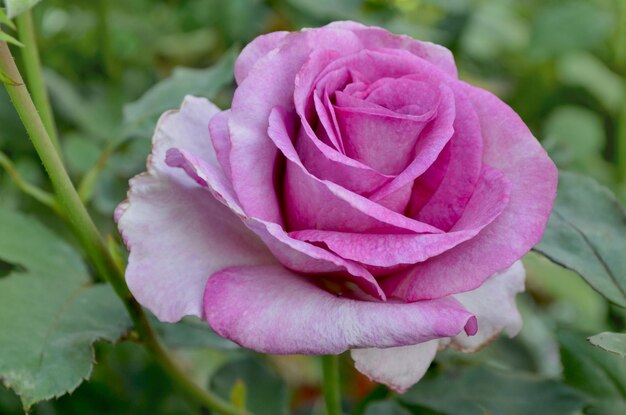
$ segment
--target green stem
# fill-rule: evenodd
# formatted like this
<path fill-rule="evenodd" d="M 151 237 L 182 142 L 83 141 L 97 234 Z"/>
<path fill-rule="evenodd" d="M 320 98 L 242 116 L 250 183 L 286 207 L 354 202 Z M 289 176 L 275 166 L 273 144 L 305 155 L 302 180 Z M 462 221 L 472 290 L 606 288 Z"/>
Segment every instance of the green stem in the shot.
<path fill-rule="evenodd" d="M 6 75 L 7 80 L 4 84 L 10 98 L 46 170 L 65 215 L 70 220 L 70 224 L 100 275 L 111 284 L 117 294 L 122 300 L 144 345 L 179 388 L 194 402 L 224 415 L 245 415 L 245 411 L 238 410 L 212 393 L 201 388 L 188 379 L 162 347 L 151 327 L 142 308 L 132 296 L 125 282 L 123 270 L 111 255 L 73 185 L 28 92 L 6 42 L 0 42 L 0 72 Z"/>
<path fill-rule="evenodd" d="M 20 40 L 25 46 L 20 49 L 21 53 L 29 89 L 36 108 L 38 110 L 46 130 L 56 149 L 60 152 L 60 145 L 52 111 L 46 87 L 44 82 L 42 70 L 31 11 L 28 10 L 16 17 L 16 21 Z"/>
<path fill-rule="evenodd" d="M 327 415 L 342 415 L 341 406 L 339 374 L 339 359 L 337 355 L 326 355 L 322 356 L 321 355 L 323 375 L 323 391 Z"/>

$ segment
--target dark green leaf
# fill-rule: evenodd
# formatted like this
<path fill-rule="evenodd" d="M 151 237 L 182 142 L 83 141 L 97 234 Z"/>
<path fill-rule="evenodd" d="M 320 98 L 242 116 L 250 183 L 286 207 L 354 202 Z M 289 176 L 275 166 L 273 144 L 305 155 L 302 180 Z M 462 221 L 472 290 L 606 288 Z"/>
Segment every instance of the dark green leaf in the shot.
<path fill-rule="evenodd" d="M 21 398 L 25 408 L 39 401 L 49 399 L 72 391 L 90 375 L 94 361 L 93 343 L 98 340 L 116 341 L 128 328 L 130 323 L 124 308 L 109 286 L 92 284 L 80 259 L 70 247 L 34 220 L 0 208 L 0 258 L 26 271 L 14 272 L 0 280 L 0 333 L 5 334 L 0 337 L 0 377 L 5 385 L 14 390 Z"/>
<path fill-rule="evenodd" d="M 236 50 L 232 49 L 224 55 L 216 65 L 206 69 L 175 68 L 173 75 L 157 84 L 146 92 L 140 99 L 125 106 L 124 111 L 124 118 L 126 135 L 144 137 L 150 137 L 154 129 L 159 116 L 165 111 L 178 108 L 186 95 L 192 95 L 204 97 L 211 99 L 217 95 L 222 89 L 233 80 L 233 67 L 236 56 Z"/>
<path fill-rule="evenodd" d="M 595 346 L 599 347 L 605 350 L 616 354 L 622 357 L 622 358 L 626 357 L 626 334 L 620 333 L 605 332 L 589 337 L 589 342 Z"/>
<path fill-rule="evenodd" d="M 240 379 L 246 386 L 246 408 L 256 415 L 286 415 L 288 411 L 288 391 L 284 382 L 264 364 L 256 358 L 247 358 L 227 363 L 218 370 L 211 379 L 211 388 L 225 399 L 230 399 L 234 385 Z"/>
<path fill-rule="evenodd" d="M 209 348 L 223 350 L 231 350 L 240 348 L 234 343 L 221 337 L 211 330 L 207 323 L 192 317 L 187 317 L 179 322 L 174 324 L 161 322 L 155 318 L 151 318 L 151 322 L 153 326 L 163 340 L 168 346 L 176 348 Z"/>
<path fill-rule="evenodd" d="M 559 333 L 559 341 L 561 345 L 561 356 L 563 367 L 563 375 L 566 383 L 582 391 L 592 399 L 588 413 L 600 415 L 626 413 L 626 361 L 622 358 L 595 348 L 584 340 L 586 336 L 580 333 L 563 331 Z"/>
<path fill-rule="evenodd" d="M 535 249 L 553 261 L 578 273 L 594 288 L 615 304 L 626 307 L 626 241 L 626 215 L 623 208 L 609 190 L 589 178 L 577 174 L 562 172 L 559 177 L 559 183 L 556 203 L 542 241 Z"/>
<path fill-rule="evenodd" d="M 525 415 L 530 414 L 537 415 L 572 414 L 583 406 L 584 400 L 581 395 L 572 389 L 556 381 L 529 375 L 479 367 L 474 367 L 462 370 L 445 372 L 434 378 L 423 380 L 405 394 L 398 398 L 407 405 L 423 406 L 446 415 Z"/>
<path fill-rule="evenodd" d="M 78 254 L 70 246 L 49 230 L 34 219 L 7 209 L 0 208 L 0 259 L 12 264 L 16 264 L 34 273 L 67 276 L 82 282 L 86 281 L 87 270 Z"/>

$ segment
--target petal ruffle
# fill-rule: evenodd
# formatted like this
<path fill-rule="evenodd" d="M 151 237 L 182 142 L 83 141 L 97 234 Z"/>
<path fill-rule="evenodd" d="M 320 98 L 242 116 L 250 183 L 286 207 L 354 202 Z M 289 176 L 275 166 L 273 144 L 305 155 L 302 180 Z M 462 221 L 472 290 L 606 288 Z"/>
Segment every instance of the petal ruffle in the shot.
<path fill-rule="evenodd" d="M 202 316 L 202 294 L 208 278 L 211 274 L 225 267 L 236 265 L 271 264 L 276 262 L 271 254 L 257 236 L 243 225 L 240 219 L 225 206 L 205 191 L 192 183 L 182 171 L 172 169 L 165 165 L 165 153 L 170 146 L 177 146 L 201 155 L 209 160 L 215 160 L 207 125 L 210 119 L 218 113 L 219 109 L 205 99 L 187 97 L 180 111 L 167 113 L 160 118 L 153 140 L 153 148 L 148 164 L 148 172 L 137 176 L 131 180 L 127 201 L 123 203 L 116 213 L 119 229 L 130 252 L 126 274 L 127 285 L 140 303 L 148 308 L 161 320 L 171 322 L 176 321 L 186 315 Z"/>

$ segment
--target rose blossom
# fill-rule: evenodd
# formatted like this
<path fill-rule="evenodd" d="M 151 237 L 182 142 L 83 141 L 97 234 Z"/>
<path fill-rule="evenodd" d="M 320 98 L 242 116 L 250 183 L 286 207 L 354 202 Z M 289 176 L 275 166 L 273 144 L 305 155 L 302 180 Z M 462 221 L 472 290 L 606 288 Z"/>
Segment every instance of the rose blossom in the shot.
<path fill-rule="evenodd" d="M 188 314 L 203 318 L 219 334 L 247 348 L 268 353 L 338 354 L 350 349 L 359 371 L 401 392 L 416 382 L 426 371 L 438 348 L 449 344 L 471 352 L 503 330 L 514 336 L 522 324 L 515 305 L 515 295 L 524 289 L 524 270 L 519 260 L 540 239 L 553 204 L 558 176 L 554 165 L 519 117 L 493 94 L 459 80 L 451 53 L 443 47 L 351 22 L 337 22 L 319 29 L 272 33 L 258 37 L 243 50 L 235 65 L 236 90 L 230 110 L 222 111 L 205 99 L 187 97 L 180 111 L 165 113 L 157 127 L 147 171 L 131 180 L 128 200 L 120 205 L 115 215 L 130 254 L 126 277 L 131 292 L 161 320 L 173 322 Z"/>

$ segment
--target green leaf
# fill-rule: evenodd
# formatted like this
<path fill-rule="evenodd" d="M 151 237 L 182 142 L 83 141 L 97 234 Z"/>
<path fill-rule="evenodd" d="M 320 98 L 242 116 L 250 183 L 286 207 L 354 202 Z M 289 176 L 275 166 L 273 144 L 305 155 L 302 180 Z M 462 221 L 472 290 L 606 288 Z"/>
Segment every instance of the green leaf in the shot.
<path fill-rule="evenodd" d="M 11 333 L 0 337 L 0 377 L 5 385 L 13 390 L 20 396 L 25 409 L 42 400 L 50 399 L 72 391 L 85 379 L 90 376 L 95 357 L 92 345 L 96 340 L 116 341 L 130 326 L 126 312 L 110 287 L 102 284 L 92 285 L 79 256 L 63 241 L 33 219 L 0 208 L 0 259 L 16 266 L 13 272 L 0 280 L 0 333 Z"/>
<path fill-rule="evenodd" d="M 558 335 L 561 351 L 564 381 L 569 385 L 583 392 L 591 398 L 590 407 L 585 413 L 601 415 L 626 413 L 626 360 L 622 358 L 595 348 L 584 340 L 586 336 L 581 333 L 566 331 L 560 331 Z"/>
<path fill-rule="evenodd" d="M 556 381 L 529 375 L 498 370 L 479 366 L 458 371 L 454 370 L 445 372 L 434 378 L 424 379 L 406 393 L 398 398 L 403 404 L 426 407 L 446 415 L 525 415 L 530 414 L 537 415 L 572 414 L 583 406 L 584 400 L 580 394 L 571 388 Z"/>
<path fill-rule="evenodd" d="M 25 46 L 23 44 L 13 37 L 4 32 L 0 31 L 0 41 L 6 42 L 17 46 L 21 47 Z"/>
<path fill-rule="evenodd" d="M 626 334 L 621 333 L 603 332 L 588 338 L 588 341 L 595 346 L 618 355 L 623 358 L 626 357 Z"/>
<path fill-rule="evenodd" d="M 169 346 L 175 348 L 208 348 L 222 350 L 232 350 L 240 348 L 234 343 L 221 337 L 211 330 L 207 323 L 193 317 L 187 317 L 176 323 L 164 323 L 151 316 L 150 320 L 152 325 L 164 342 Z"/>
<path fill-rule="evenodd" d="M 4 0 L 6 6 L 8 19 L 12 19 L 17 16 L 31 8 L 42 0 Z"/>
<path fill-rule="evenodd" d="M 12 264 L 18 265 L 22 268 L 34 273 L 47 274 L 54 276 L 61 275 L 82 282 L 87 282 L 87 270 L 81 258 L 74 249 L 35 219 L 4 208 L 0 208 L 0 259 Z"/>
<path fill-rule="evenodd" d="M 588 177 L 570 173 L 560 172 L 558 190 L 554 209 L 541 242 L 534 249 L 556 263 L 574 271 L 580 275 L 595 289 L 615 304 L 626 307 L 626 241 L 626 213 L 613 194 L 607 189 Z"/>
<path fill-rule="evenodd" d="M 225 399 L 229 399 L 236 383 L 240 380 L 246 385 L 246 408 L 256 415 L 288 415 L 288 391 L 286 383 L 258 359 L 252 357 L 229 362 L 222 367 L 211 377 L 211 387 L 214 391 Z"/>
<path fill-rule="evenodd" d="M 176 68 L 172 76 L 160 82 L 147 91 L 140 99 L 124 106 L 124 114 L 125 132 L 127 136 L 150 137 L 161 114 L 165 111 L 178 108 L 186 95 L 194 95 L 212 99 L 227 85 L 233 80 L 233 67 L 236 56 L 236 50 L 232 49 L 220 59 L 216 65 L 206 69 Z"/>
<path fill-rule="evenodd" d="M 375 402 L 369 405 L 363 415 L 411 415 L 411 412 L 401 406 L 398 402 L 391 400 L 381 401 Z"/>

